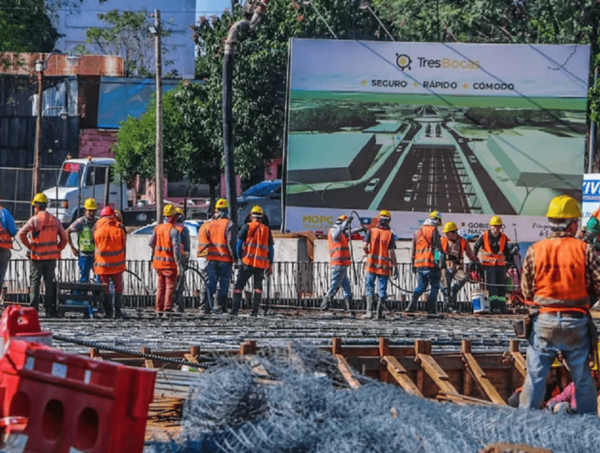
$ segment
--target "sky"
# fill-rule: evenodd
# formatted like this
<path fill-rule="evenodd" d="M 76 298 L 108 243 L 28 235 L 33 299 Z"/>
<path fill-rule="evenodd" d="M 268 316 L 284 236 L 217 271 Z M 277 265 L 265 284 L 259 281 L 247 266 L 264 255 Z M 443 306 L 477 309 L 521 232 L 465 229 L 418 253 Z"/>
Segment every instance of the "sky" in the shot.
<path fill-rule="evenodd" d="M 197 16 L 205 15 L 209 16 L 213 14 L 217 11 L 221 11 L 225 9 L 231 7 L 231 0 L 196 0 L 196 6 Z"/>

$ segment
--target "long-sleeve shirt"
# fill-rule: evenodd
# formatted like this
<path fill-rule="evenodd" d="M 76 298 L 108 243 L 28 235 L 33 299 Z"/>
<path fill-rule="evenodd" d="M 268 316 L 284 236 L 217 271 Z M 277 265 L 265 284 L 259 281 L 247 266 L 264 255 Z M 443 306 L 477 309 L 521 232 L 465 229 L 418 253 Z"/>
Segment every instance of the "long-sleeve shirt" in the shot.
<path fill-rule="evenodd" d="M 28 248 L 32 247 L 30 241 L 27 237 L 27 234 L 40 231 L 40 222 L 39 217 L 36 215 L 29 219 L 25 225 L 18 231 L 17 236 L 20 241 Z M 58 247 L 61 252 L 66 246 L 68 242 L 67 235 L 59 219 L 56 218 L 57 227 L 57 231 L 59 239 Z"/>
<path fill-rule="evenodd" d="M 575 390 L 575 386 L 573 382 L 569 383 L 563 391 L 558 395 L 552 398 L 548 401 L 546 406 L 550 409 L 557 403 L 566 402 L 570 404 L 571 408 L 575 410 L 576 408 Z"/>
<path fill-rule="evenodd" d="M 186 256 L 189 257 L 190 252 L 191 248 L 191 242 L 189 229 L 183 223 L 183 227 L 181 233 L 181 243 Z M 180 225 L 182 224 L 177 224 Z"/>
<path fill-rule="evenodd" d="M 238 259 L 242 259 L 243 253 L 243 245 L 247 238 L 249 230 L 249 224 L 244 224 L 239 233 L 236 250 Z M 272 266 L 274 258 L 274 242 L 271 231 L 269 228 L 269 243 L 268 247 L 269 249 L 268 256 L 269 262 Z"/>
<path fill-rule="evenodd" d="M 600 258 L 596 254 L 592 246 L 588 244 L 586 247 L 586 273 L 585 278 L 587 291 L 590 297 L 594 297 L 600 296 Z M 535 285 L 535 259 L 534 248 L 530 246 L 525 257 L 523 266 L 521 288 L 523 296 L 526 301 L 532 301 L 536 290 Z M 557 231 L 551 233 L 548 237 L 548 239 L 564 237 L 570 236 L 570 234 L 563 231 Z"/>
<path fill-rule="evenodd" d="M 499 241 L 500 235 L 496 236 L 490 233 L 489 236 L 489 240 L 492 253 L 497 254 L 499 253 Z M 474 254 L 477 255 L 483 246 L 483 235 L 484 234 L 480 235 L 475 244 L 473 250 Z M 507 246 L 504 250 L 504 255 L 508 258 L 511 254 L 509 247 Z"/>
<path fill-rule="evenodd" d="M 0 224 L 3 229 L 7 230 L 10 236 L 14 237 L 17 233 L 17 229 L 13 218 L 9 211 L 5 208 L 0 208 Z"/>
<path fill-rule="evenodd" d="M 348 237 L 347 231 L 349 219 L 347 219 L 339 224 L 335 223 L 331 228 L 332 232 L 333 240 L 337 242 L 340 240 L 342 234 L 344 234 Z M 361 227 L 350 231 L 350 236 L 354 234 L 365 230 Z"/>
<path fill-rule="evenodd" d="M 170 231 L 170 238 L 172 243 L 174 256 L 178 266 L 182 264 L 181 241 L 181 236 L 177 228 L 173 227 Z M 156 243 L 156 234 L 154 230 L 149 240 L 149 246 L 154 250 Z"/>

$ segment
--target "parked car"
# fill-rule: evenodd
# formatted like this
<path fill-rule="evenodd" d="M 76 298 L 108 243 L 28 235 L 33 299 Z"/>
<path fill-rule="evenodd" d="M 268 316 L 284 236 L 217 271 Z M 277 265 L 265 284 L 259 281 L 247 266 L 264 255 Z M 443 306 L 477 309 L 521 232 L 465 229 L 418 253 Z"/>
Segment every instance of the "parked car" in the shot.
<path fill-rule="evenodd" d="M 411 202 L 413 198 L 414 189 L 407 189 L 404 196 L 404 201 L 407 202 Z"/>
<path fill-rule="evenodd" d="M 365 188 L 365 192 L 373 192 L 377 186 L 379 184 L 380 180 L 379 178 L 372 178 L 374 179 L 370 180 L 368 184 Z"/>
<path fill-rule="evenodd" d="M 264 181 L 251 187 L 244 192 L 237 198 L 238 206 L 238 226 L 241 227 L 249 215 L 252 208 L 256 205 L 261 206 L 265 215 L 268 219 L 268 223 L 271 229 L 280 229 L 282 219 L 281 210 L 281 197 L 282 183 L 280 179 L 276 180 Z"/>
<path fill-rule="evenodd" d="M 461 138 L 457 141 L 462 144 L 463 142 L 464 144 L 464 139 Z"/>
<path fill-rule="evenodd" d="M 475 156 L 471 155 L 469 156 L 468 157 L 469 161 L 474 164 L 474 163 L 478 163 L 477 158 Z"/>
<path fill-rule="evenodd" d="M 416 174 L 412 176 L 412 182 L 417 182 L 421 179 L 421 175 L 417 174 Z"/>
<path fill-rule="evenodd" d="M 185 220 L 185 224 L 189 230 L 191 236 L 198 236 L 200 227 L 205 221 L 195 220 Z M 130 233 L 134 235 L 147 234 L 152 234 L 157 224 L 158 223 L 154 222 L 153 223 L 140 228 Z"/>

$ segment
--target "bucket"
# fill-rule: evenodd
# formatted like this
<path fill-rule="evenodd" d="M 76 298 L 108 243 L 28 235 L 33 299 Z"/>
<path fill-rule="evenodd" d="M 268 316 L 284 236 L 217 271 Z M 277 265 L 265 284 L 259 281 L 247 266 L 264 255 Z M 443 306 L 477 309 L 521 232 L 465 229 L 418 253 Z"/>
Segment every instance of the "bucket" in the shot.
<path fill-rule="evenodd" d="M 489 296 L 488 291 L 475 291 L 471 293 L 471 298 L 473 310 L 474 313 L 490 313 L 490 307 Z"/>

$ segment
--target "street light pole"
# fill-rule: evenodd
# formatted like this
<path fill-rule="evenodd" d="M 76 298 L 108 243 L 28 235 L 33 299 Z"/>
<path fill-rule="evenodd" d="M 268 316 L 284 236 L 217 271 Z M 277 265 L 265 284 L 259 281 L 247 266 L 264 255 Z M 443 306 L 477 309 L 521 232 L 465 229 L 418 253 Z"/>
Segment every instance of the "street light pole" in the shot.
<path fill-rule="evenodd" d="M 163 219 L 164 189 L 163 139 L 162 128 L 162 68 L 160 12 L 157 8 L 154 13 L 155 21 L 155 36 L 156 92 L 156 147 L 155 166 L 156 174 L 155 178 L 156 184 L 156 209 L 157 225 L 162 223 Z"/>
<path fill-rule="evenodd" d="M 41 149 L 41 134 L 43 110 L 42 97 L 43 99 L 43 75 L 45 63 L 43 60 L 36 60 L 35 67 L 37 74 L 37 81 L 38 85 L 37 90 L 38 99 L 37 108 L 35 144 L 33 173 L 32 184 L 32 197 L 39 192 L 40 186 Z"/>

